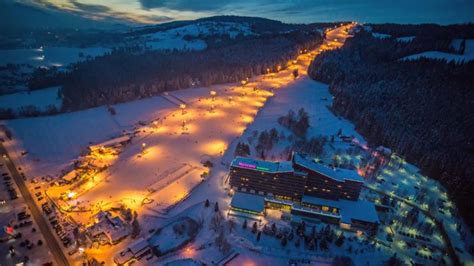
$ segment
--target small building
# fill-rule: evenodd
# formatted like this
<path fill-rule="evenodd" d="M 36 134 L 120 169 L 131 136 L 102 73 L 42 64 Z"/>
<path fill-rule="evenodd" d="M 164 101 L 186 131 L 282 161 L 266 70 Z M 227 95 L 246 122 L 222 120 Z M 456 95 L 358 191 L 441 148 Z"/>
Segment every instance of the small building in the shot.
<path fill-rule="evenodd" d="M 62 177 L 62 179 L 69 183 L 73 182 L 76 178 L 77 177 L 77 173 L 76 170 L 73 170 L 69 172 Z"/>
<path fill-rule="evenodd" d="M 330 223 L 339 224 L 342 229 L 355 230 L 369 231 L 377 228 L 379 224 L 379 221 L 375 206 L 373 203 L 361 200 L 354 201 L 350 200 L 332 200 L 316 197 L 306 196 L 302 199 L 301 206 L 296 207 L 292 210 L 292 214 L 313 218 Z"/>
<path fill-rule="evenodd" d="M 231 209 L 230 215 L 237 215 L 236 213 L 243 213 L 258 216 L 262 216 L 265 208 L 265 204 L 264 197 L 259 195 L 239 192 L 236 192 L 233 197 L 230 205 Z"/>
<path fill-rule="evenodd" d="M 90 151 L 94 151 L 99 150 L 103 148 L 111 147 L 116 145 L 121 144 L 127 143 L 131 141 L 131 137 L 127 135 L 126 135 L 124 136 L 123 136 L 108 140 L 101 143 L 95 144 L 97 145 L 92 145 L 88 147 Z"/>
<path fill-rule="evenodd" d="M 148 244 L 148 242 L 143 238 L 141 238 L 132 243 L 126 248 L 114 256 L 114 262 L 119 265 L 123 265 L 133 260 L 139 260 L 144 257 L 147 256 L 153 256 L 151 249 Z"/>
<path fill-rule="evenodd" d="M 110 212 L 102 211 L 97 214 L 95 223 L 87 228 L 87 232 L 91 235 L 92 238 L 100 239 L 101 237 L 105 237 L 105 238 L 109 244 L 116 244 L 129 235 L 129 230 L 125 223 L 123 222 L 121 218 L 117 216 L 113 217 Z"/>

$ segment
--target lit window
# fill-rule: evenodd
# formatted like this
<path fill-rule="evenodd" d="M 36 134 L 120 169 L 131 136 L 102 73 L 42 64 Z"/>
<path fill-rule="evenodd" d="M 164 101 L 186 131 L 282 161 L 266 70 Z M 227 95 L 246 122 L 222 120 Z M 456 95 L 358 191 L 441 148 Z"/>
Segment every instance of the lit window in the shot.
<path fill-rule="evenodd" d="M 329 209 L 327 206 L 323 206 L 322 209 L 322 210 L 326 212 L 330 210 Z"/>

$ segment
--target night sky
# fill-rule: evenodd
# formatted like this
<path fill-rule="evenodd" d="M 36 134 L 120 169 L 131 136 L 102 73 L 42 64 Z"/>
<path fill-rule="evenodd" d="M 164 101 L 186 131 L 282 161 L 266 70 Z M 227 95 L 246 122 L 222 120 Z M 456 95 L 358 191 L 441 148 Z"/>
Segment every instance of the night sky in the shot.
<path fill-rule="evenodd" d="M 84 0 L 75 1 L 67 0 L 43 0 L 39 1 L 21 1 L 23 3 L 40 7 L 46 9 L 72 13 L 95 19 L 110 20 L 117 20 L 130 23 L 157 23 L 175 20 L 192 19 L 217 15 L 233 15 L 256 16 L 279 20 L 286 22 L 299 23 L 330 21 L 354 20 L 360 22 L 369 22 L 380 23 L 384 22 L 407 23 L 429 23 L 448 24 L 470 22 L 474 21 L 474 1 L 470 0 L 401 0 L 397 1 L 377 0 L 112 0 L 106 1 Z"/>

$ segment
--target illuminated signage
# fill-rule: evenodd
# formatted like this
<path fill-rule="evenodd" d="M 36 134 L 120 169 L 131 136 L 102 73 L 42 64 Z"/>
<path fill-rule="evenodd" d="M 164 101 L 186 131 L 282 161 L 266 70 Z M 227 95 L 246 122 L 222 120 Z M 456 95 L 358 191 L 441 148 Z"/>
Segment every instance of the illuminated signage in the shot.
<path fill-rule="evenodd" d="M 265 167 L 261 167 L 251 164 L 250 164 L 239 162 L 238 165 L 245 168 L 255 169 L 263 171 L 270 171 L 270 169 Z"/>
<path fill-rule="evenodd" d="M 248 168 L 254 169 L 257 167 L 254 165 L 240 162 L 239 161 L 238 165 L 243 167 Z"/>

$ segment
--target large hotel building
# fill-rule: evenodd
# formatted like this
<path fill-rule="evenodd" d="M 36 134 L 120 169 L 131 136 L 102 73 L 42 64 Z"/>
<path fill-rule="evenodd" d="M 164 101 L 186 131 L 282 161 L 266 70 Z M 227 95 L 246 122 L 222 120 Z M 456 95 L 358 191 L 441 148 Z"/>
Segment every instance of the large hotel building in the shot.
<path fill-rule="evenodd" d="M 356 230 L 371 230 L 376 228 L 379 222 L 374 204 L 366 201 L 359 200 L 359 195 L 364 182 L 363 178 L 354 171 L 345 169 L 334 169 L 319 163 L 299 153 L 293 153 L 291 161 L 279 162 L 271 162 L 242 157 L 236 157 L 232 162 L 230 167 L 229 180 L 230 187 L 235 191 L 231 204 L 231 212 L 236 215 L 243 213 L 254 215 L 263 215 L 265 208 L 277 208 L 288 211 L 291 215 L 293 220 L 318 220 L 338 224 L 344 228 Z"/>

